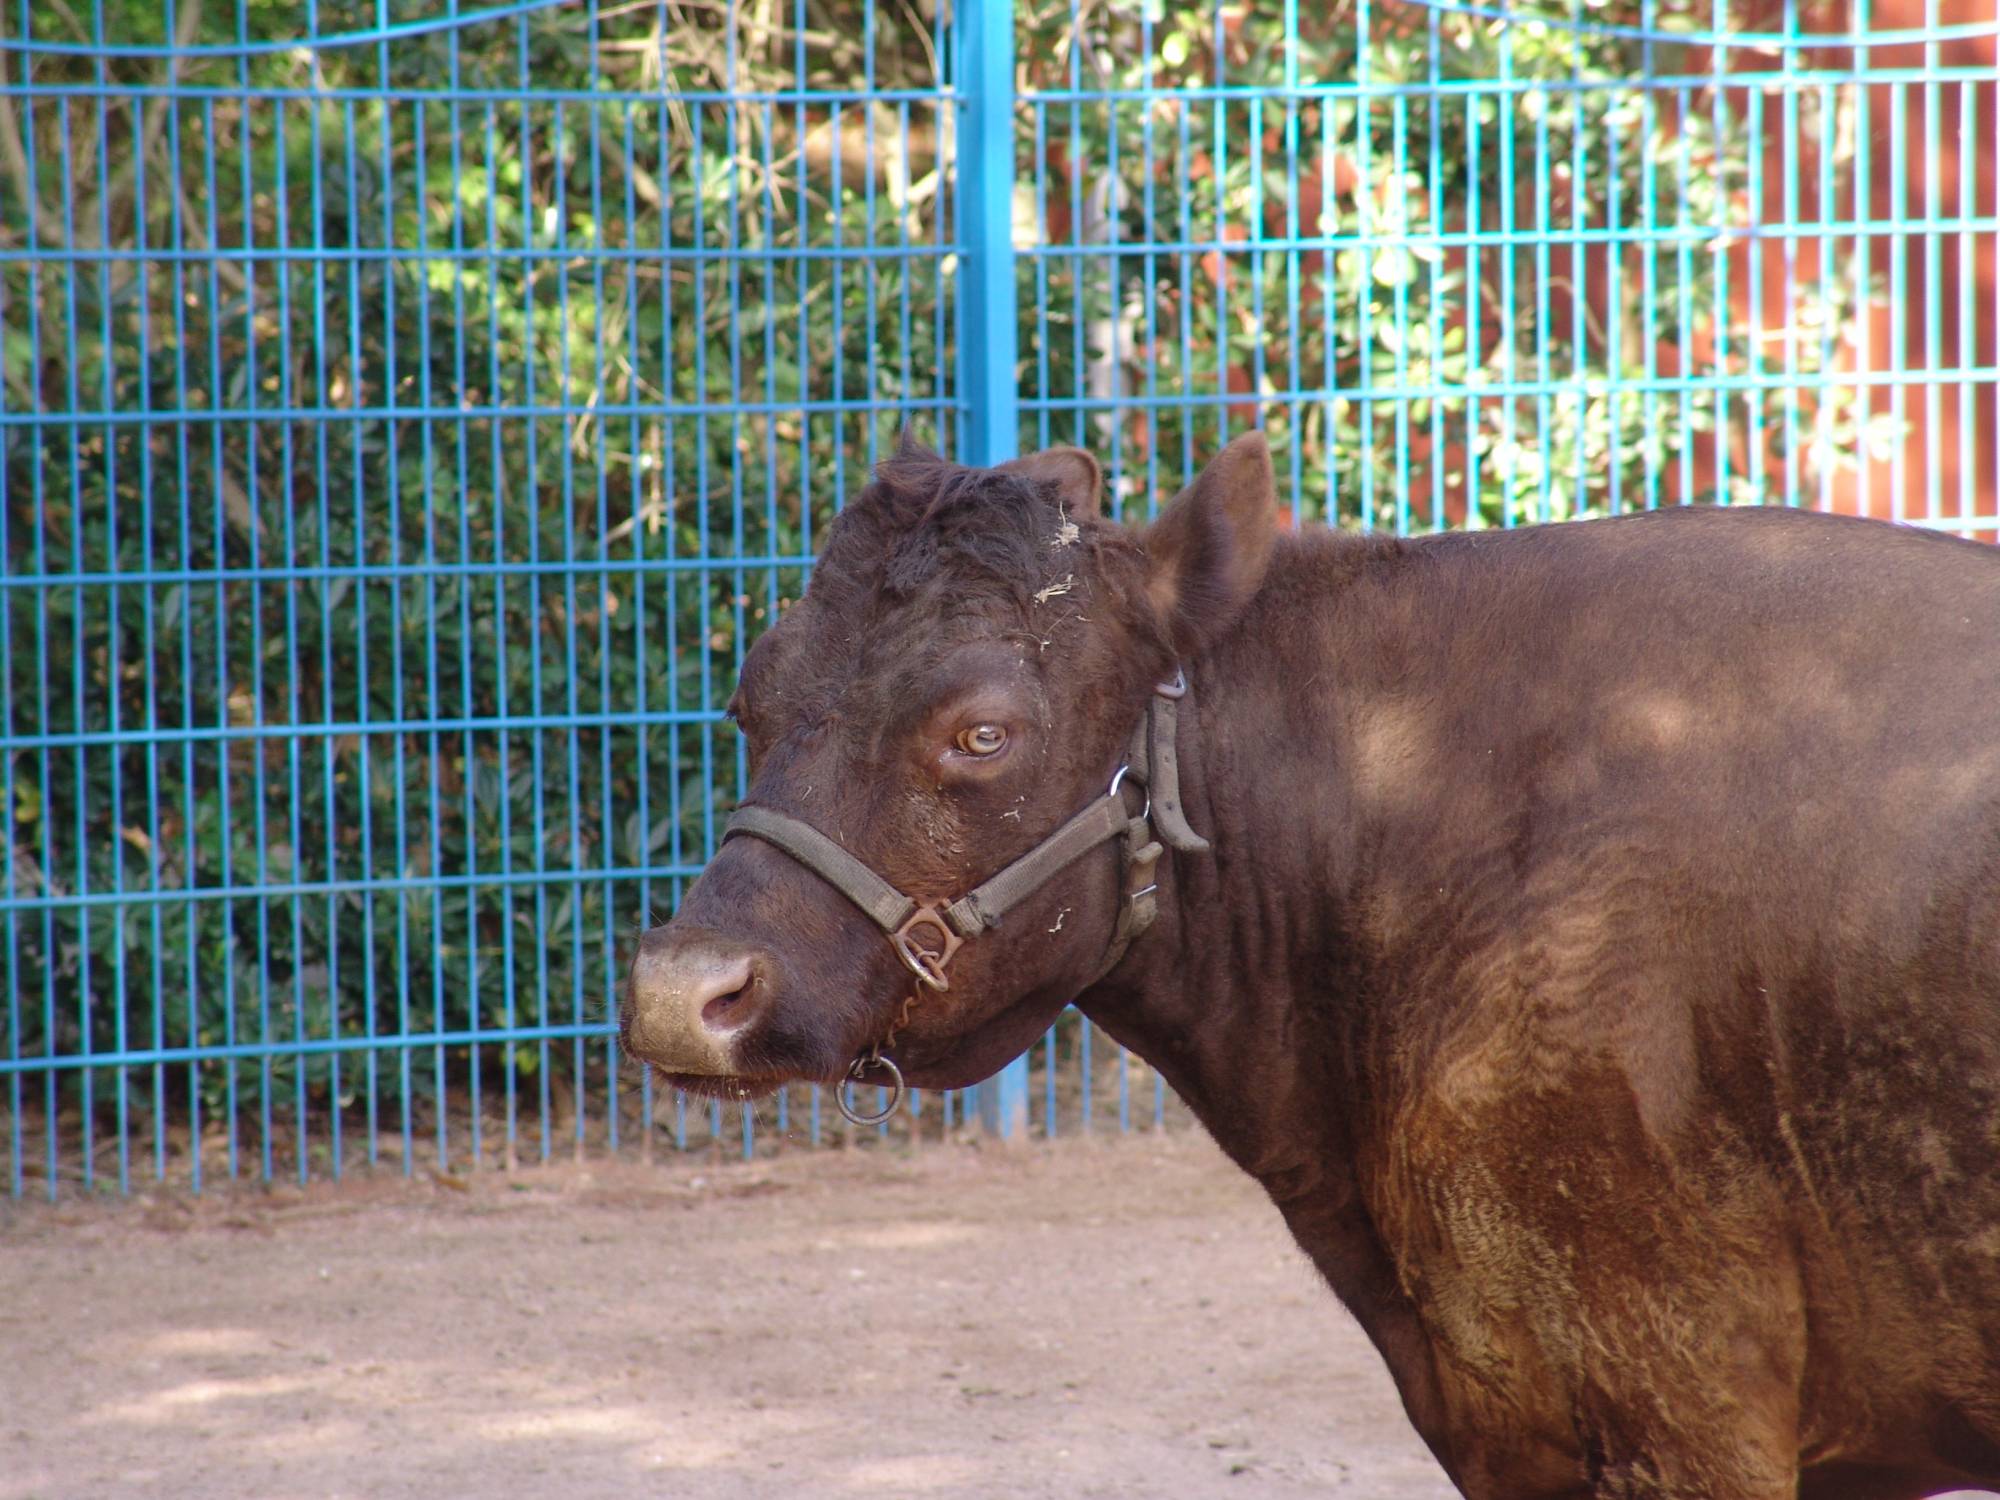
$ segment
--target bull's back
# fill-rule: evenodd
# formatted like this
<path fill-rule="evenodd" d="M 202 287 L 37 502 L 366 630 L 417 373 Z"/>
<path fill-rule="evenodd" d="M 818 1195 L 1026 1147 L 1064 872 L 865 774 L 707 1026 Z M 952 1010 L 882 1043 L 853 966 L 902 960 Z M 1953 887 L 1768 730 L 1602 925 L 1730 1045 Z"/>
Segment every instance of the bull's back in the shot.
<path fill-rule="evenodd" d="M 1454 707 L 1434 728 L 1435 770 L 1449 782 L 1481 789 L 1490 824 L 1505 824 L 1517 875 L 1583 878 L 1585 862 L 1650 855 L 1649 872 L 1747 933 L 1817 939 L 1829 957 L 1925 960 L 1937 982 L 2000 956 L 1993 922 L 1973 903 L 2000 880 L 2000 550 L 1910 529 L 1798 511 L 1693 509 L 1536 530 L 1500 540 L 1454 539 L 1418 568 L 1413 607 L 1435 638 L 1414 647 L 1433 675 L 1422 696 Z M 1963 961 L 1938 967 L 1948 948 Z"/>
<path fill-rule="evenodd" d="M 1518 734 L 1545 736 L 1542 750 L 1570 748 L 1656 779 L 1615 788 L 1627 800 L 1692 794 L 1732 815 L 1770 811 L 1780 787 L 1792 818 L 1836 807 L 1868 844 L 1919 843 L 2000 802 L 2000 550 L 1914 529 L 1782 509 L 1689 509 L 1532 530 L 1496 542 L 1454 537 L 1417 591 L 1437 604 L 1432 619 L 1474 622 L 1439 653 L 1475 713 L 1504 706 Z"/>

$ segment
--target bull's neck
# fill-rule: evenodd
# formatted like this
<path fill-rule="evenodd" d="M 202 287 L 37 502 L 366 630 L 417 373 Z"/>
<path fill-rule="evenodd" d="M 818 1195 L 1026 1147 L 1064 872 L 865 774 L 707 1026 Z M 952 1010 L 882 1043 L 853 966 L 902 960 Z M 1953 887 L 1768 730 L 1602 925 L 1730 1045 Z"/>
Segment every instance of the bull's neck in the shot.
<path fill-rule="evenodd" d="M 1157 1067 L 1225 1149 L 1274 1198 L 1298 1241 L 1385 1357 L 1416 1427 L 1442 1456 L 1443 1408 L 1430 1344 L 1360 1187 L 1368 1118 L 1387 1106 L 1369 1063 L 1382 1021 L 1359 937 L 1381 831 L 1359 813 L 1351 716 L 1372 690 L 1411 671 L 1425 653 L 1397 606 L 1406 559 L 1397 543 L 1326 536 L 1281 542 L 1263 590 L 1231 635 L 1189 666 L 1195 703 L 1180 743 L 1183 801 L 1193 826 L 1213 844 L 1211 854 L 1171 854 L 1161 872 L 1161 918 L 1110 976 L 1078 1000 L 1085 1013 Z"/>
<path fill-rule="evenodd" d="M 1161 871 L 1161 918 L 1113 973 L 1078 1001 L 1085 1013 L 1159 1069 L 1227 1151 L 1280 1199 L 1318 1191 L 1328 1163 L 1347 1161 L 1345 1110 L 1326 1106 L 1347 1096 L 1348 1030 L 1359 1021 L 1348 1004 L 1353 958 L 1343 950 L 1343 905 L 1354 867 L 1353 835 L 1333 753 L 1336 670 L 1329 620 L 1310 618 L 1317 603 L 1331 612 L 1334 580 L 1350 563 L 1332 543 L 1282 544 L 1269 581 L 1236 630 L 1189 666 L 1192 700 L 1179 729 L 1182 791 L 1190 822 L 1213 846 L 1206 854 L 1169 853 Z"/>

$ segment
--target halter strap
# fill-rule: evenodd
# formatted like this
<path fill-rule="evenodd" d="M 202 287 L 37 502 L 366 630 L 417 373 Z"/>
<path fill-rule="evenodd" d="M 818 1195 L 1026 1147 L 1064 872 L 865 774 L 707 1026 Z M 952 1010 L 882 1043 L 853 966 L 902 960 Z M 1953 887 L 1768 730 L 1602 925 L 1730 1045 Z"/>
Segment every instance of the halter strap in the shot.
<path fill-rule="evenodd" d="M 1187 823 L 1180 794 L 1177 737 L 1178 709 L 1189 691 L 1184 672 L 1177 670 L 1174 682 L 1158 685 L 1145 715 L 1136 727 L 1127 760 L 1132 777 L 1148 787 L 1155 821 L 1166 844 L 1184 853 L 1207 853 L 1211 846 Z"/>
<path fill-rule="evenodd" d="M 845 895 L 885 932 L 894 933 L 917 908 L 918 902 L 895 888 L 826 835 L 803 821 L 760 806 L 743 806 L 736 811 L 725 826 L 723 841 L 739 835 L 751 835 L 778 846 Z"/>

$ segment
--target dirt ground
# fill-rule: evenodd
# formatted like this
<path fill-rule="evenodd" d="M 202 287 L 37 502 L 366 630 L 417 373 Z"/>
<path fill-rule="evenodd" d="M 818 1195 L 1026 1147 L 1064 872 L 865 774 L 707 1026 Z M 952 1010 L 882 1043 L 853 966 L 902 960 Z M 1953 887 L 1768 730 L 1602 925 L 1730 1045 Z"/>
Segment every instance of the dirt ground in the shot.
<path fill-rule="evenodd" d="M 1288 1241 L 1275 1212 L 1197 1131 L 1045 1146 L 932 1145 L 912 1154 L 804 1153 L 746 1166 L 595 1164 L 455 1180 L 375 1181 L 102 1204 L 0 1206 L 0 1500 L 126 1495 L 192 1497 L 592 1496 L 1263 1497 L 1345 1494 L 1376 1500 L 1444 1500 L 1452 1491 L 1407 1426 L 1378 1359 Z"/>

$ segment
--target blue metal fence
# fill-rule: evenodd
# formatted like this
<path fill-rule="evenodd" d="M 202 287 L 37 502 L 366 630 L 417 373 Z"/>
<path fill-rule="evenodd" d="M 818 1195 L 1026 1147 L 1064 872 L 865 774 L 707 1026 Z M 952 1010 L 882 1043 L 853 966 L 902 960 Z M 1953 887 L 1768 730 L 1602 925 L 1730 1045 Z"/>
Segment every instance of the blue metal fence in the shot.
<path fill-rule="evenodd" d="M 1098 451 L 1120 511 L 1143 515 L 1242 425 L 1270 430 L 1299 522 L 1405 529 L 1503 524 L 1710 498 L 1856 508 L 1990 536 L 2000 487 L 2000 135 L 1992 8 L 1722 7 L 1639 0 L 1517 8 L 1363 0 L 1302 14 L 1295 0 L 1202 5 L 768 0 L 714 11 L 649 0 L 519 0 L 497 5 L 96 0 L 81 10 L 0 0 L 0 813 L 8 1006 L 0 1110 L 11 1189 L 531 1160 L 584 1150 L 750 1149 L 835 1138 L 818 1092 L 696 1110 L 617 1067 L 609 1011 L 635 932 L 696 874 L 743 779 L 742 748 L 719 715 L 747 643 L 801 591 L 817 534 L 904 425 L 977 462 L 1058 440 Z M 1166 1118 L 1160 1082 L 1072 1016 L 984 1096 L 990 1119 L 1055 1131 Z M 972 1100 L 922 1095 L 882 1134 L 903 1140 L 962 1120 Z"/>

